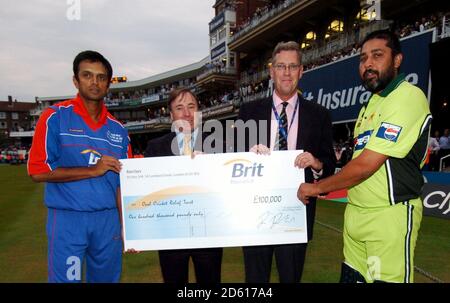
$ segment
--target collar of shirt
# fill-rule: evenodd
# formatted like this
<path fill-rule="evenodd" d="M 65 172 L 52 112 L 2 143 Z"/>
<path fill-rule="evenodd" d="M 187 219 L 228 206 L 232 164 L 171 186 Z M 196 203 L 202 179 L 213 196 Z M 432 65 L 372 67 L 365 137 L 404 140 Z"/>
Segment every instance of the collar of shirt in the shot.
<path fill-rule="evenodd" d="M 286 109 L 287 120 L 288 124 L 288 150 L 294 150 L 296 149 L 298 129 L 299 113 L 299 108 L 292 122 L 293 115 L 298 98 L 298 94 L 296 94 L 286 101 L 289 103 Z M 273 150 L 276 148 L 276 142 L 278 130 L 279 126 L 277 121 L 273 110 L 271 108 L 271 114 L 270 133 L 270 149 Z M 281 115 L 282 107 L 282 102 L 284 102 L 274 91 L 272 97 L 274 105 L 277 111 L 278 115 Z"/>
<path fill-rule="evenodd" d="M 184 148 L 184 133 L 176 130 L 176 135 L 180 156 L 183 152 Z M 192 133 L 191 140 L 191 144 L 193 145 L 195 144 L 198 133 L 198 128 L 196 128 Z"/>
<path fill-rule="evenodd" d="M 379 94 L 380 96 L 384 98 L 386 97 L 393 91 L 404 81 L 405 81 L 405 74 L 403 73 L 401 73 L 397 75 L 397 77 L 392 80 Z"/>
<path fill-rule="evenodd" d="M 79 94 L 78 93 L 76 97 L 73 101 L 74 107 L 74 112 L 81 116 L 87 125 L 92 129 L 97 129 L 106 124 L 107 116 L 107 111 L 106 107 L 103 102 L 104 101 L 100 101 L 101 103 L 101 111 L 98 122 L 96 123 L 90 116 Z"/>
<path fill-rule="evenodd" d="M 277 109 L 279 116 L 281 113 L 283 100 L 274 92 L 273 95 L 273 100 L 275 107 Z M 291 98 L 287 100 L 288 104 L 286 110 L 293 111 L 294 108 L 298 97 L 298 95 L 296 92 Z"/>

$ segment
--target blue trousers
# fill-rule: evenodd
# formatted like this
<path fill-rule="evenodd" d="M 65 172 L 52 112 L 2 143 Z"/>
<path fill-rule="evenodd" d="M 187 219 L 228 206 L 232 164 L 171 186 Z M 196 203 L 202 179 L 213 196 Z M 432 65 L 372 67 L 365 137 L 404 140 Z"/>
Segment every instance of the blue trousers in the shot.
<path fill-rule="evenodd" d="M 86 282 L 98 283 L 119 282 L 122 268 L 122 244 L 119 214 L 117 209 L 89 212 L 62 210 L 49 208 L 47 220 L 48 254 L 48 282 L 78 283 L 82 281 L 83 273 L 83 266 L 85 262 L 85 270 Z"/>

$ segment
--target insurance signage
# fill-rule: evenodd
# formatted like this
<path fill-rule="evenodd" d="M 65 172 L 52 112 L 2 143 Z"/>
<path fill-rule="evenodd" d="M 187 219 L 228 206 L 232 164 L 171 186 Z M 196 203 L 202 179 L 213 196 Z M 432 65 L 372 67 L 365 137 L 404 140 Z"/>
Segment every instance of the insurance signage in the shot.
<path fill-rule="evenodd" d="M 333 123 L 339 123 L 352 121 L 356 120 L 362 105 L 368 101 L 371 95 L 362 85 L 359 74 L 359 55 L 354 55 L 347 58 L 305 72 L 299 83 L 299 87 L 302 91 L 304 97 L 308 100 L 319 103 L 330 111 Z M 425 94 L 429 96 L 429 73 L 430 69 L 429 64 L 429 45 L 433 40 L 433 29 L 425 32 L 410 36 L 401 40 L 402 51 L 404 55 L 401 67 L 400 72 L 406 74 L 407 81 L 421 88 Z"/>

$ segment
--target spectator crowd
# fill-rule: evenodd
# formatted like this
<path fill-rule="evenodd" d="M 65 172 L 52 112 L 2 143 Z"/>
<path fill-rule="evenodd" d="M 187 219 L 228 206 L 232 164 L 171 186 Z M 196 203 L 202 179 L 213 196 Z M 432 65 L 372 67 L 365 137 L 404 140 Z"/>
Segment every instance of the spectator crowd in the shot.
<path fill-rule="evenodd" d="M 29 147 L 28 148 L 21 146 L 16 146 L 12 145 L 4 148 L 0 148 L 0 163 L 3 164 L 26 164 L 28 159 Z"/>
<path fill-rule="evenodd" d="M 432 136 L 431 134 L 429 140 L 428 159 L 426 169 L 430 171 L 442 171 L 446 170 L 446 163 L 450 163 L 450 159 L 447 157 L 450 153 L 450 129 L 446 127 L 440 136 L 441 132 L 437 129 Z M 443 167 L 440 167 L 441 159 L 448 160 L 443 162 Z"/>

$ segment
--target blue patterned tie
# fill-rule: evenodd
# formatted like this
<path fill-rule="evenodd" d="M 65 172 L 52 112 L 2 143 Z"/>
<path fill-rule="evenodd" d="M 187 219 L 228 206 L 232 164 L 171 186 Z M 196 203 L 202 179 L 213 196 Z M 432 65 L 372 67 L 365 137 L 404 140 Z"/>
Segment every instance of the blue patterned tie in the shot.
<path fill-rule="evenodd" d="M 283 108 L 280 115 L 280 121 L 281 126 L 279 126 L 278 137 L 279 135 L 279 150 L 287 150 L 288 148 L 287 140 L 288 128 L 288 124 L 286 112 L 286 108 L 288 104 L 288 102 L 282 102 Z"/>

